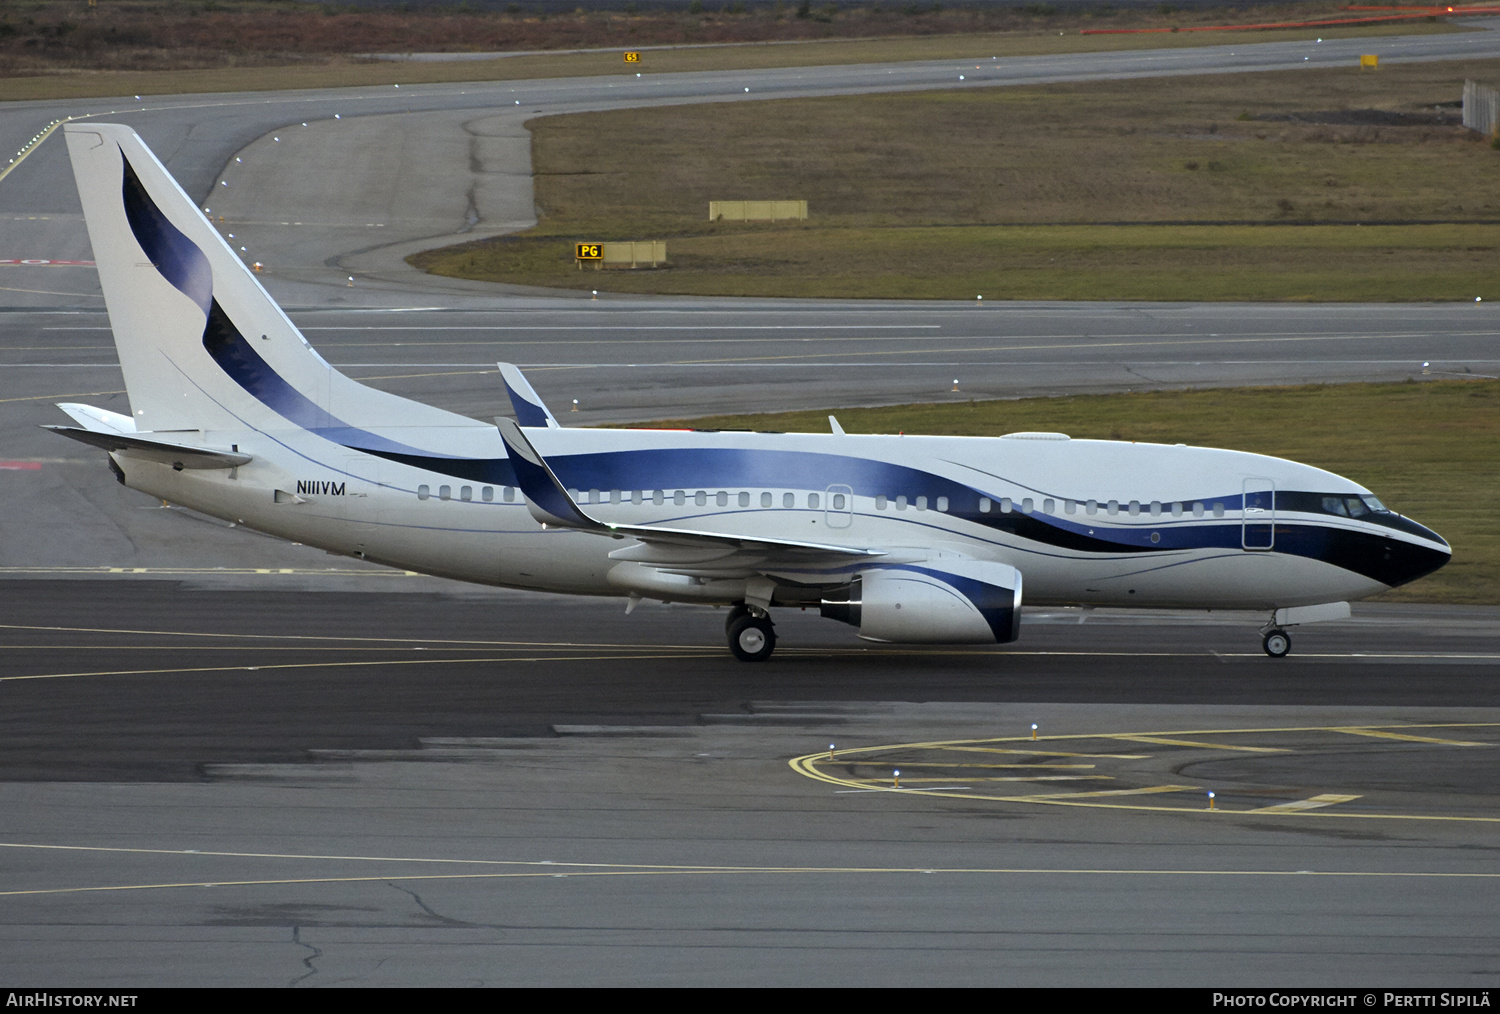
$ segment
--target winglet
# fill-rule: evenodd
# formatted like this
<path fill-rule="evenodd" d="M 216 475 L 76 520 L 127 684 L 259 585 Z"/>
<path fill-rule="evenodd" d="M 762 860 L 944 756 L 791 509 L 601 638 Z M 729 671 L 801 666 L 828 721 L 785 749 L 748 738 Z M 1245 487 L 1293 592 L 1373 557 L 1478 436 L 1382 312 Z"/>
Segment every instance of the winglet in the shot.
<path fill-rule="evenodd" d="M 517 419 L 521 426 L 560 428 L 560 424 L 541 400 L 519 369 L 515 365 L 507 363 L 497 363 L 499 368 Z"/>
<path fill-rule="evenodd" d="M 583 512 L 568 493 L 551 469 L 525 436 L 516 421 L 497 416 L 495 422 L 506 447 L 517 481 L 527 502 L 528 511 L 541 523 L 600 532 L 608 531 L 603 524 Z"/>

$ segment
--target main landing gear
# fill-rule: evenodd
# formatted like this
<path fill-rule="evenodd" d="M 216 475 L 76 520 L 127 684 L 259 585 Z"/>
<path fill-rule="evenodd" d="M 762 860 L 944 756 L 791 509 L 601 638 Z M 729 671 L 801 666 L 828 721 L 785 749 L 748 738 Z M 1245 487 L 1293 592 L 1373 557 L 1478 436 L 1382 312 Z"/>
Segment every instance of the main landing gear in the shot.
<path fill-rule="evenodd" d="M 776 639 L 773 624 L 767 612 L 740 603 L 732 607 L 726 620 L 726 631 L 730 650 L 737 659 L 748 662 L 768 660 L 774 650 Z"/>
<path fill-rule="evenodd" d="M 1263 649 L 1267 655 L 1273 658 L 1283 658 L 1289 653 L 1291 646 L 1290 636 L 1284 629 L 1273 627 L 1263 633 Z"/>

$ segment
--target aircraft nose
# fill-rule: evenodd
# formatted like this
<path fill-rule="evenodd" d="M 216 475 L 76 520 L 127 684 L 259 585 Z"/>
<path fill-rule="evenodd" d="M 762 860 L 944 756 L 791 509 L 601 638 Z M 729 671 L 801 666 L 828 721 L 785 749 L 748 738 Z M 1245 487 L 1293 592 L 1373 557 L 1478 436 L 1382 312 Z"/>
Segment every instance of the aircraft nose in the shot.
<path fill-rule="evenodd" d="M 1382 539 L 1376 563 L 1376 579 L 1392 587 L 1409 583 L 1438 570 L 1450 560 L 1452 553 L 1451 546 L 1440 536 L 1430 530 L 1422 528 L 1423 538 L 1431 541 L 1424 545 L 1393 539 Z"/>

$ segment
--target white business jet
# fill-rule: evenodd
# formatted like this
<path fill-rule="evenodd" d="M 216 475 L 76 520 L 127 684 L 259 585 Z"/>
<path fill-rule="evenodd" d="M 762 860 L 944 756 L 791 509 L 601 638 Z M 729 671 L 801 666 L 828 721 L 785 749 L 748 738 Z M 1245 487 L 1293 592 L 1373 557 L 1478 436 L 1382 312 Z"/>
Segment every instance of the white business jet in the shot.
<path fill-rule="evenodd" d="M 150 495 L 270 534 L 375 562 L 465 581 L 543 591 L 642 599 L 729 605 L 728 646 L 743 661 L 766 660 L 774 649 L 773 607 L 815 607 L 874 641 L 908 643 L 1006 643 L 1018 638 L 1023 592 L 1029 604 L 1256 610 L 1268 613 L 1262 648 L 1274 658 L 1289 652 L 1288 626 L 1349 616 L 1348 602 L 1413 580 L 1447 563 L 1451 549 L 1439 535 L 1385 508 L 1368 490 L 1333 473 L 1273 457 L 1217 449 L 1092 440 L 1035 432 L 985 438 L 862 435 L 816 434 L 563 428 L 514 366 L 500 364 L 516 418 L 484 423 L 366 387 L 340 374 L 321 358 L 133 131 L 120 125 L 69 124 L 66 138 L 128 391 L 130 416 L 76 403 L 59 406 L 78 424 L 51 429 L 105 450 L 120 482 Z"/>

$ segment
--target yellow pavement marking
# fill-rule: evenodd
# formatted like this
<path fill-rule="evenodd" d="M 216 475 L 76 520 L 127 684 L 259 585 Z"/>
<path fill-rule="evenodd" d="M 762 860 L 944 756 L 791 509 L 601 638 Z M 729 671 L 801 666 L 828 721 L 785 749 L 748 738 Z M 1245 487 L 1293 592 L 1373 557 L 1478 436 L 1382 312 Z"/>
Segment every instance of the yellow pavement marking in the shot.
<path fill-rule="evenodd" d="M 1395 820 L 1500 823 L 1500 817 L 1408 813 L 1326 812 L 1329 806 L 1360 797 L 1325 794 L 1301 801 L 1248 810 L 1209 809 L 1201 806 L 1170 806 L 1106 801 L 1113 797 L 1197 791 L 1202 787 L 1169 785 L 1130 789 L 1024 795 L 1001 795 L 955 790 L 924 791 L 921 795 L 957 799 L 1169 813 L 1220 813 Z M 832 762 L 825 751 L 789 759 L 789 767 L 805 777 L 830 784 L 876 791 L 899 791 L 884 785 L 853 780 L 822 769 L 820 765 L 838 766 L 906 763 L 890 755 L 914 751 L 1008 753 L 1101 758 L 1146 759 L 1147 755 L 1067 754 L 1059 752 L 1000 747 L 991 744 L 1036 742 L 1028 735 L 984 739 L 903 743 L 840 750 Z M 1500 723 L 1397 723 L 1381 726 L 1312 726 L 1168 731 L 1133 733 L 1086 733 L 1037 737 L 1049 742 L 1109 739 L 1159 743 L 1208 750 L 1228 749 L 1255 752 L 1292 752 L 1295 748 L 1246 747 L 1184 737 L 1305 733 L 1390 733 L 1389 739 L 1456 744 L 1462 741 L 1439 740 L 1391 731 L 1500 727 Z M 914 764 L 939 767 L 942 761 L 913 761 Z M 999 781 L 982 777 L 976 781 Z"/>
<path fill-rule="evenodd" d="M 1446 739 L 1411 735 L 1360 727 L 1334 727 L 1331 731 L 1357 736 L 1442 745 L 1475 747 L 1496 745 L 1489 743 Z"/>
<path fill-rule="evenodd" d="M 1152 744 L 1208 749 L 1264 753 L 1288 752 L 1284 749 L 1221 744 L 1170 738 L 1160 736 L 1128 734 L 1109 735 L 1105 738 Z"/>
<path fill-rule="evenodd" d="M 565 654 L 468 658 L 433 658 L 402 660 L 394 659 L 341 662 L 287 663 L 250 666 L 245 665 L 127 670 L 89 671 L 11 676 L 0 677 L 0 682 L 67 678 L 259 671 L 329 668 L 487 663 L 485 664 L 562 661 L 681 659 L 694 656 L 689 653 L 654 654 L 628 652 L 598 655 Z M 717 649 L 699 649 L 700 657 L 717 657 L 722 653 Z"/>
<path fill-rule="evenodd" d="M 39 290 L 28 288 L 5 286 L 0 286 L 0 291 L 7 291 L 34 294 L 42 294 L 64 296 L 79 298 L 103 298 L 102 293 L 73 292 L 49 290 Z M 29 399 L 2 399 L 7 401 L 16 400 L 31 400 Z M 113 393 L 124 393 L 122 392 L 109 392 Z"/>
<path fill-rule="evenodd" d="M 1170 793 L 1185 791 L 1200 791 L 1201 786 L 1193 786 L 1169 784 L 1165 785 L 1118 790 L 1104 790 L 1076 793 L 1032 795 L 1023 798 L 1038 801 L 1054 801 L 1066 799 L 1078 799 L 1088 797 L 1125 796 Z"/>
<path fill-rule="evenodd" d="M 1087 753 L 1061 751 L 1014 749 L 954 745 L 950 744 L 912 744 L 919 746 L 932 747 L 961 752 L 975 752 L 1032 756 L 1063 757 L 1085 759 L 1148 759 L 1152 755 L 1134 754 Z M 889 748 L 869 748 L 881 750 Z M 856 751 L 846 751 L 851 754 Z M 1042 737 L 1046 739 L 1055 737 Z"/>
<path fill-rule="evenodd" d="M 402 645 L 407 644 L 424 645 L 433 644 L 465 646 L 474 649 L 535 648 L 577 648 L 581 649 L 636 648 L 647 650 L 663 650 L 673 648 L 688 650 L 703 650 L 704 645 L 649 645 L 596 642 L 543 642 L 430 638 L 367 637 L 336 635 L 298 635 L 206 632 L 117 628 L 97 628 L 42 625 L 0 624 L 0 630 L 7 630 L 161 636 L 192 638 L 220 638 L 236 640 L 300 641 L 327 641 Z"/>
<path fill-rule="evenodd" d="M 1299 812 L 1351 801 L 1362 797 L 1354 795 L 1322 794 L 1303 799 L 1284 803 L 1249 811 L 1255 813 L 1282 813 Z"/>
<path fill-rule="evenodd" d="M 986 782 L 1022 782 L 1026 783 L 1048 781 L 1114 780 L 1113 776 L 1101 775 L 1039 775 L 1034 777 L 1020 776 L 987 776 L 973 777 L 963 776 L 965 781 Z M 863 785 L 885 785 L 893 782 L 892 777 L 873 777 L 848 779 L 850 784 Z M 906 777 L 902 775 L 900 783 L 934 783 L 955 781 L 954 777 L 940 778 L 933 777 L 921 778 Z"/>
<path fill-rule="evenodd" d="M 1083 342 L 1037 345 L 987 345 L 943 349 L 943 353 L 1010 352 L 1079 348 L 1094 349 L 1165 346 L 1178 347 L 1196 345 L 1248 345 L 1298 342 L 1363 340 L 1357 335 L 1297 335 L 1285 337 L 1253 336 L 1242 338 L 1181 339 Z M 799 355 L 775 355 L 730 357 L 669 361 L 664 365 L 698 365 L 820 359 L 839 353 L 835 352 L 812 352 Z M 931 348 L 915 348 L 896 350 L 861 350 L 861 358 L 930 354 Z M 951 340 L 963 340 L 965 336 L 951 336 Z"/>
<path fill-rule="evenodd" d="M 619 877 L 641 876 L 848 875 L 901 875 L 1058 876 L 1321 877 L 1403 879 L 1500 879 L 1500 872 L 1424 872 L 1368 871 L 1148 869 L 1070 868 L 822 867 L 686 867 L 671 869 L 543 870 L 441 874 L 412 874 L 395 872 L 387 875 L 303 877 L 248 880 L 199 880 L 172 882 L 27 889 L 0 891 L 0 897 L 196 888 L 249 887 L 344 883 L 388 883 L 392 881 L 464 881 L 534 878 Z"/>
<path fill-rule="evenodd" d="M 51 401 L 83 397 L 90 397 L 125 394 L 125 390 L 108 390 L 104 391 L 77 392 L 62 394 L 55 394 L 32 396 L 13 397 L 0 399 L 0 403 L 31 401 Z"/>
<path fill-rule="evenodd" d="M 1398 879 L 1500 879 L 1500 872 L 1476 872 L 1244 869 L 980 867 L 869 867 L 674 865 L 427 858 L 256 853 L 200 850 L 128 848 L 0 842 L 0 848 L 210 858 L 379 863 L 395 867 L 433 864 L 506 868 L 502 870 L 446 873 L 413 873 L 395 869 L 380 874 L 237 879 L 202 878 L 174 881 L 0 890 L 0 897 L 196 888 L 278 886 L 320 883 L 377 883 L 395 881 L 481 880 L 494 879 L 643 876 L 764 875 L 882 875 L 936 874 L 995 876 L 1095 876 L 1268 877 L 1303 876 Z"/>
<path fill-rule="evenodd" d="M 978 764 L 954 762 L 950 763 L 935 761 L 908 761 L 904 760 L 899 762 L 902 767 L 933 767 L 947 769 L 959 768 L 964 769 L 1094 769 L 1096 765 L 1086 764 Z M 868 765 L 874 763 L 870 761 L 854 761 L 855 764 Z M 836 757 L 834 763 L 838 762 Z"/>

